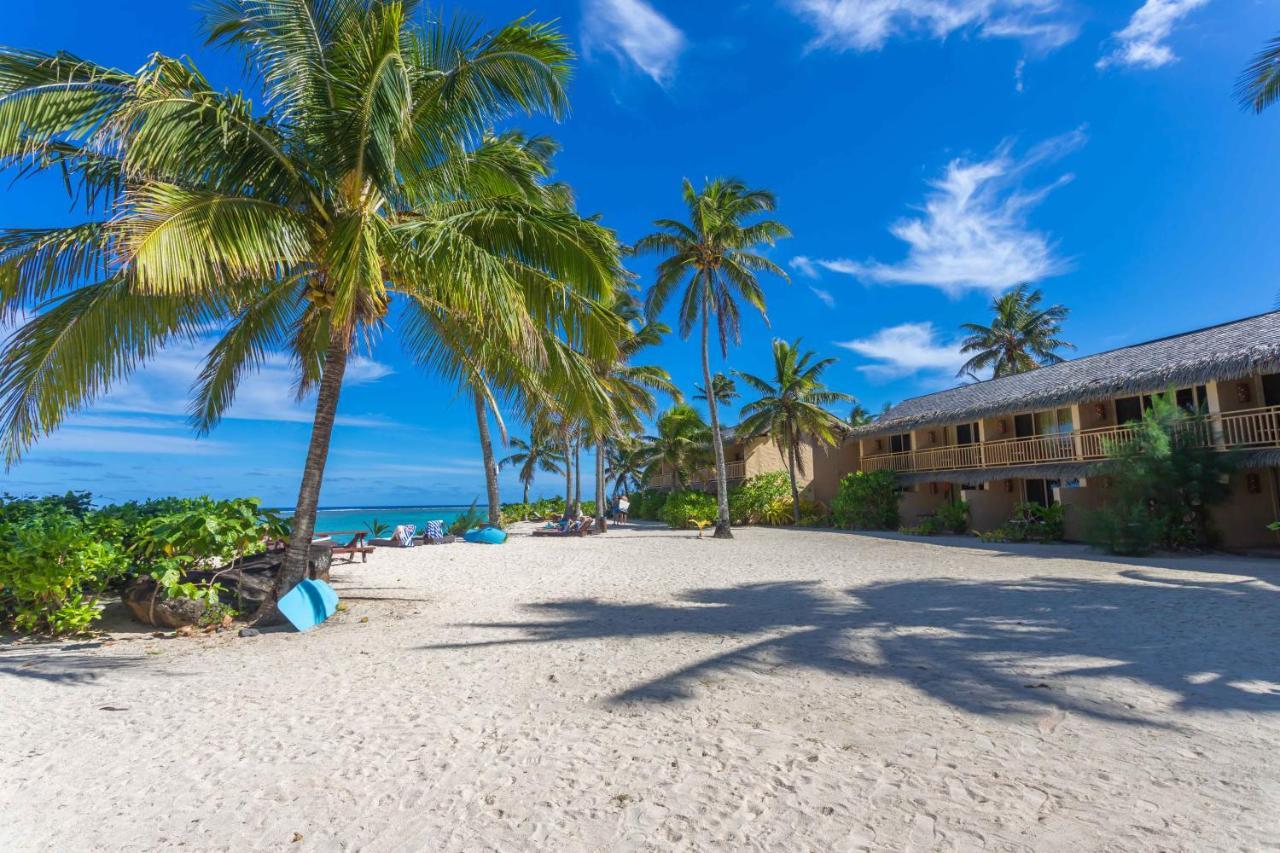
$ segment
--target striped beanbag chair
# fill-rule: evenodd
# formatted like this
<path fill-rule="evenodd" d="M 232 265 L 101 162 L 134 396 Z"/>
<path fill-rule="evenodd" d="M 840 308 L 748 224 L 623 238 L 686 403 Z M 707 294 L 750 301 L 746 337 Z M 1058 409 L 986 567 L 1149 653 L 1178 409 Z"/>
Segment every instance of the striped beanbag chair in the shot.
<path fill-rule="evenodd" d="M 444 524 L 443 520 L 430 520 L 426 522 L 425 531 L 425 538 L 428 540 L 436 540 L 444 538 Z"/>

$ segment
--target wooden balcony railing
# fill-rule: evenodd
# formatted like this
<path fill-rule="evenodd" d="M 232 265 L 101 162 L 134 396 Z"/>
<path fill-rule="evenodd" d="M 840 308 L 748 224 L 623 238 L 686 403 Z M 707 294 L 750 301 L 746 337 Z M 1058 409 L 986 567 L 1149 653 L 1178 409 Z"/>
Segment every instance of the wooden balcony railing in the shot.
<path fill-rule="evenodd" d="M 870 456 L 863 459 L 863 469 L 869 471 L 922 472 L 1011 467 L 1047 463 L 1102 460 L 1107 457 L 1109 449 L 1133 439 L 1134 429 L 1127 425 L 1060 434 L 1026 437 L 963 445 L 954 445 Z M 1197 431 L 1196 439 L 1200 446 L 1227 449 L 1271 447 L 1280 446 L 1280 406 L 1216 414 L 1188 423 L 1185 428 Z"/>

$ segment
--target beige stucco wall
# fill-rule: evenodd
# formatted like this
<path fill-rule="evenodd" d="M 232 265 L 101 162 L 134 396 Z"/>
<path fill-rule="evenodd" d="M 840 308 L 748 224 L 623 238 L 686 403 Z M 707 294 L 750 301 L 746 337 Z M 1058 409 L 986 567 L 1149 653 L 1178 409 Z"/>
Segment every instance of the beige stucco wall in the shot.
<path fill-rule="evenodd" d="M 1087 538 L 1090 514 L 1102 506 L 1107 501 L 1108 491 L 1104 486 L 1105 481 L 1101 478 L 1086 479 L 1086 485 L 1079 488 L 1063 488 L 1059 491 L 1061 502 L 1065 509 L 1064 520 L 1064 536 L 1069 541 L 1083 541 Z"/>
<path fill-rule="evenodd" d="M 1217 387 L 1218 401 L 1221 412 L 1228 412 L 1259 408 L 1263 406 L 1263 395 L 1260 376 L 1255 375 L 1239 380 L 1225 380 L 1214 383 Z M 1240 386 L 1246 389 L 1248 400 L 1241 400 Z"/>
<path fill-rule="evenodd" d="M 1013 509 L 1021 501 L 1021 486 L 1017 481 L 1005 480 L 989 482 L 987 490 L 965 492 L 964 497 L 970 508 L 970 527 L 973 531 L 984 532 L 1000 527 L 1012 516 Z M 1014 482 L 1014 490 L 1010 492 L 1005 489 L 1008 482 Z"/>
<path fill-rule="evenodd" d="M 845 441 L 833 447 L 818 447 L 813 450 L 813 457 L 811 491 L 815 499 L 829 505 L 836 494 L 840 481 L 848 474 L 858 470 L 860 460 L 859 441 Z"/>
<path fill-rule="evenodd" d="M 1252 469 L 1245 471 L 1237 471 L 1231 475 L 1231 495 L 1228 500 L 1211 511 L 1211 517 L 1216 530 L 1222 538 L 1222 546 L 1229 549 L 1241 549 L 1280 546 L 1280 537 L 1266 529 L 1268 524 L 1279 519 L 1275 479 L 1272 469 Z M 1255 476 L 1262 493 L 1250 493 L 1247 488 L 1250 473 Z"/>
<path fill-rule="evenodd" d="M 931 483 L 916 484 L 916 491 L 902 493 L 899 504 L 900 525 L 905 526 L 914 526 L 925 516 L 935 514 L 939 507 L 951 500 L 953 495 L 959 497 L 958 486 L 947 483 L 938 483 L 936 495 Z"/>

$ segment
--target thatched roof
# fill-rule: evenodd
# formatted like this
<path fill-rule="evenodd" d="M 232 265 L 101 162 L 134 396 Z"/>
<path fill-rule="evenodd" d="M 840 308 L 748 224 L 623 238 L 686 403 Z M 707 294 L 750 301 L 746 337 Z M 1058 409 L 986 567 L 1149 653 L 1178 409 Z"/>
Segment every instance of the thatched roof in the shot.
<path fill-rule="evenodd" d="M 1085 357 L 1011 376 L 978 382 L 907 400 L 889 409 L 871 424 L 851 430 L 855 437 L 873 436 L 925 426 L 958 423 L 990 416 L 1047 409 L 1070 404 L 1141 394 L 1161 392 L 1171 387 L 1186 387 L 1211 381 L 1236 379 L 1256 373 L 1280 370 L 1280 310 Z"/>

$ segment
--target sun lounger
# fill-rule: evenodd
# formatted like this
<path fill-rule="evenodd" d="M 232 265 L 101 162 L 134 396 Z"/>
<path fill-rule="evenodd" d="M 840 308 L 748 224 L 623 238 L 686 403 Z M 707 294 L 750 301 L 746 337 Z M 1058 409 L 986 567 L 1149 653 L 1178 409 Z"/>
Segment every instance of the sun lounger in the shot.
<path fill-rule="evenodd" d="M 336 532 L 316 533 L 317 537 L 327 537 L 349 535 L 353 538 L 345 545 L 333 545 L 331 549 L 333 557 L 346 556 L 348 562 L 354 562 L 356 554 L 360 555 L 363 562 L 367 562 L 368 554 L 373 553 L 376 549 L 366 543 L 367 531 L 334 531 Z"/>
<path fill-rule="evenodd" d="M 579 537 L 587 535 L 593 522 L 591 518 L 583 518 L 576 521 L 570 522 L 564 529 L 558 526 L 549 528 L 542 528 L 534 530 L 532 535 L 536 537 Z"/>
<path fill-rule="evenodd" d="M 370 540 L 369 545 L 383 547 L 406 548 L 420 544 L 420 538 L 415 536 L 415 525 L 398 525 L 390 538 L 377 538 Z"/>

